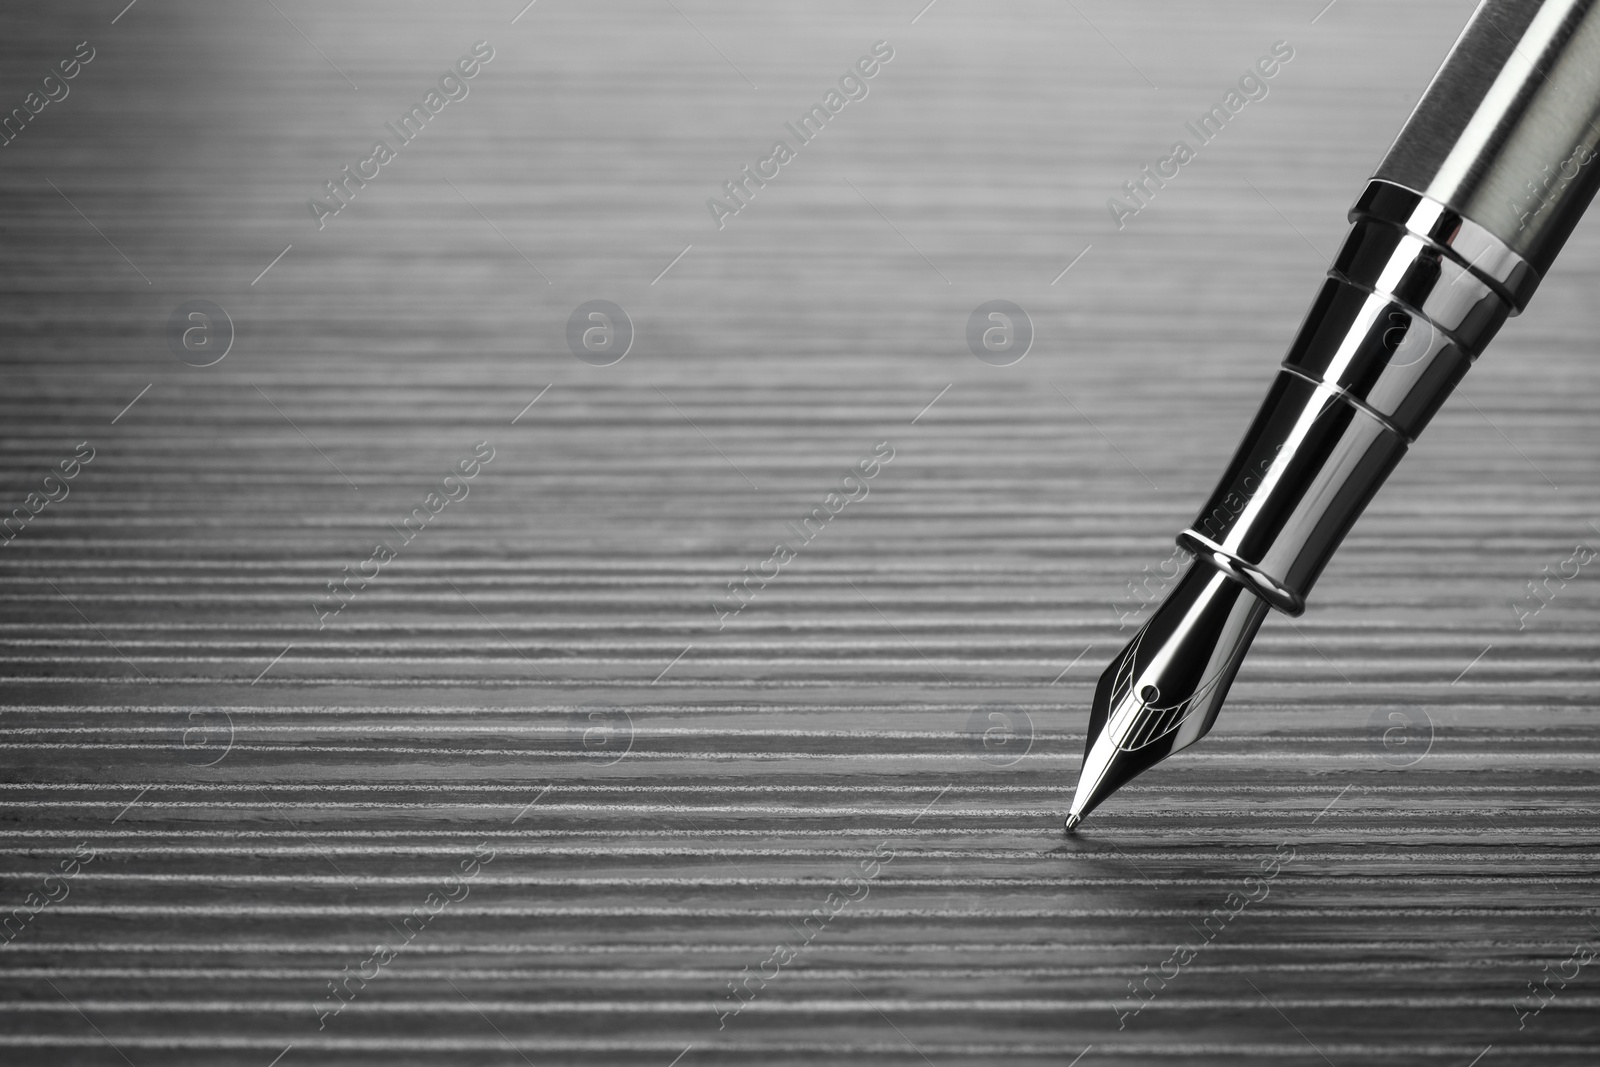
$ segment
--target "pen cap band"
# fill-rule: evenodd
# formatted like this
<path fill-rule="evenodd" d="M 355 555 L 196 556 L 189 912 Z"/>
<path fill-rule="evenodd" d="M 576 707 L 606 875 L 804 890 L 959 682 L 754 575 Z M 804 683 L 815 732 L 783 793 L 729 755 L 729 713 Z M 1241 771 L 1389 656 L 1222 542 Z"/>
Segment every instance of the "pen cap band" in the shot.
<path fill-rule="evenodd" d="M 1484 0 L 1474 13 L 1373 177 L 1412 191 L 1495 237 L 1526 263 L 1534 276 L 1510 287 L 1516 309 L 1520 311 L 1538 278 L 1545 274 L 1600 184 L 1600 7 L 1591 0 Z M 1475 250 L 1470 240 L 1464 254 L 1469 263 Z"/>
<path fill-rule="evenodd" d="M 1542 278 L 1529 262 L 1489 231 L 1432 198 L 1387 181 L 1373 179 L 1350 210 L 1349 218 L 1354 223 L 1364 218 L 1384 221 L 1434 246 L 1502 296 L 1509 303 L 1513 316 L 1523 311 Z"/>

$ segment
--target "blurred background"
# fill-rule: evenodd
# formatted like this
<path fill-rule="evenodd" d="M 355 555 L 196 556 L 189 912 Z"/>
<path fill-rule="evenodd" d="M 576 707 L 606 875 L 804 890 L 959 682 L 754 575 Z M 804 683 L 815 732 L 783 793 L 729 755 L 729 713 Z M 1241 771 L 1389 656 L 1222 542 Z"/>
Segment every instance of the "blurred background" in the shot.
<path fill-rule="evenodd" d="M 121 1 L 8 7 L 0 16 L 0 114 L 18 108 L 0 152 L 0 413 L 0 893 L 0 1049 L 14 1063 L 919 1063 L 1592 1063 L 1598 1051 L 1595 677 L 1600 415 L 1592 310 L 1600 231 L 1582 224 L 1525 316 L 1511 322 L 1355 528 L 1301 619 L 1269 618 L 1211 739 L 1124 790 L 1074 839 L 1061 835 L 1095 680 L 1172 573 L 1172 535 L 1193 518 L 1249 421 L 1346 227 L 1345 213 L 1474 7 L 1470 2 L 733 4 L 707 0 L 428 4 Z M 1186 131 L 1275 46 L 1293 55 L 1209 145 Z M 787 131 L 875 48 L 893 55 L 807 145 Z M 1119 229 L 1106 202 L 1183 140 L 1199 152 Z M 782 138 L 796 155 L 720 227 L 706 203 Z M 408 144 L 389 130 L 477 46 L 479 69 Z M 381 139 L 395 155 L 320 223 L 310 205 Z M 992 300 L 1012 303 L 1013 347 L 979 358 L 968 320 Z M 865 497 L 830 504 L 850 467 L 878 456 Z M 613 337 L 580 338 L 598 299 Z"/>

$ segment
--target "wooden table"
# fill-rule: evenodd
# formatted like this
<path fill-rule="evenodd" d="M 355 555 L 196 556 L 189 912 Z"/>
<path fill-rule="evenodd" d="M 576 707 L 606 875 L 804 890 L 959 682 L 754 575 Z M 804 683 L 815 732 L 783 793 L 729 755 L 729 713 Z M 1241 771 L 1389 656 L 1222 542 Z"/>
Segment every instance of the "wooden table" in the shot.
<path fill-rule="evenodd" d="M 0 155 L 5 376 L 0 485 L 9 511 L 87 441 L 95 456 L 0 554 L 0 890 L 13 918 L 0 953 L 0 1060 L 22 1064 L 993 1064 L 1590 1064 L 1600 1052 L 1596 802 L 1597 560 L 1527 617 L 1526 584 L 1600 541 L 1600 393 L 1592 327 L 1600 229 L 1582 225 L 1525 317 L 1511 323 L 1357 526 L 1300 620 L 1269 618 L 1211 739 L 1124 790 L 1070 839 L 1061 835 L 1095 679 L 1139 619 L 1128 583 L 1159 570 L 1245 427 L 1344 229 L 1344 212 L 1470 12 L 1470 4 L 975 5 L 542 4 L 230 6 L 151 2 L 6 14 L 4 100 L 15 101 L 85 38 L 96 56 Z M 1118 231 L 1105 203 L 1281 39 L 1295 51 L 1256 99 Z M 706 204 L 881 39 L 894 58 L 719 231 Z M 480 39 L 495 57 L 320 230 L 307 204 Z M 967 351 L 968 315 L 993 298 L 1024 307 L 1035 335 L 1025 359 L 1000 368 Z M 626 359 L 595 367 L 568 351 L 567 318 L 596 298 L 624 307 L 634 334 Z M 197 368 L 169 349 L 168 318 L 195 299 L 223 307 L 235 334 L 226 359 Z M 804 545 L 793 531 L 876 446 L 894 456 Z M 782 540 L 795 554 L 729 618 L 729 583 L 765 569 Z M 494 454 L 469 481 L 443 481 L 480 441 Z M 336 615 L 329 583 L 358 573 Z"/>

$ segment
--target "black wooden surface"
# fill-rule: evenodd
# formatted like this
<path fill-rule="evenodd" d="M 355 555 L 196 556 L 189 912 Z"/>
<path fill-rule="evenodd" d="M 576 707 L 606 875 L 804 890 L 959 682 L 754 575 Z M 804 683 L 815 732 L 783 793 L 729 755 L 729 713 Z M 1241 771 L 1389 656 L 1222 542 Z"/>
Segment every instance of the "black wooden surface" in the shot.
<path fill-rule="evenodd" d="M 20 505 L 85 440 L 96 456 L 0 553 L 0 904 L 24 910 L 0 948 L 0 1058 L 9 1063 L 677 1063 L 1190 1063 L 1582 1064 L 1599 1054 L 1595 700 L 1596 561 L 1531 605 L 1525 586 L 1600 540 L 1593 304 L 1600 240 L 1583 225 L 1527 315 L 1509 325 L 1349 537 L 1302 620 L 1269 619 L 1212 738 L 1122 792 L 1070 840 L 1060 834 L 1097 673 L 1132 631 L 1129 582 L 1158 570 L 1245 426 L 1344 228 L 1344 212 L 1468 15 L 1470 4 L 1011 4 L 739 5 L 695 2 L 220 6 L 146 1 L 7 9 L 0 102 L 15 102 L 86 38 L 96 56 L 0 155 L 5 390 L 0 398 L 0 512 Z M 857 100 L 719 232 L 703 204 L 881 38 L 896 52 Z M 1280 39 L 1296 50 L 1269 88 L 1119 232 L 1104 203 Z M 459 99 L 319 231 L 305 204 L 478 39 L 496 53 Z M 723 629 L 711 606 L 883 441 L 894 460 Z M 314 606 L 482 440 L 495 457 L 323 630 Z M 1023 305 L 1038 335 L 1021 363 L 993 368 L 966 351 L 967 314 L 994 297 Z M 568 314 L 597 297 L 626 307 L 637 337 L 620 364 L 589 367 L 566 349 Z M 226 308 L 237 339 L 214 367 L 180 363 L 163 334 L 174 307 L 199 298 Z M 1165 987 L 1135 1016 L 1128 983 L 1165 972 Z"/>

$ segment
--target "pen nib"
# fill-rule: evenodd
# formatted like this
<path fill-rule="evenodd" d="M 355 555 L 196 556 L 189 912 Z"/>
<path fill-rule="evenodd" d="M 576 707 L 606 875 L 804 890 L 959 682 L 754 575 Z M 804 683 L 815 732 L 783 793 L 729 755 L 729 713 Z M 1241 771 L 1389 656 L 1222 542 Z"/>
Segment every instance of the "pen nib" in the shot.
<path fill-rule="evenodd" d="M 1069 832 L 1114 791 L 1144 771 L 1202 738 L 1212 725 L 1241 662 L 1269 606 L 1239 582 L 1197 561 L 1124 649 L 1112 661 L 1099 680 L 1092 706 L 1084 761 L 1066 825 Z"/>

